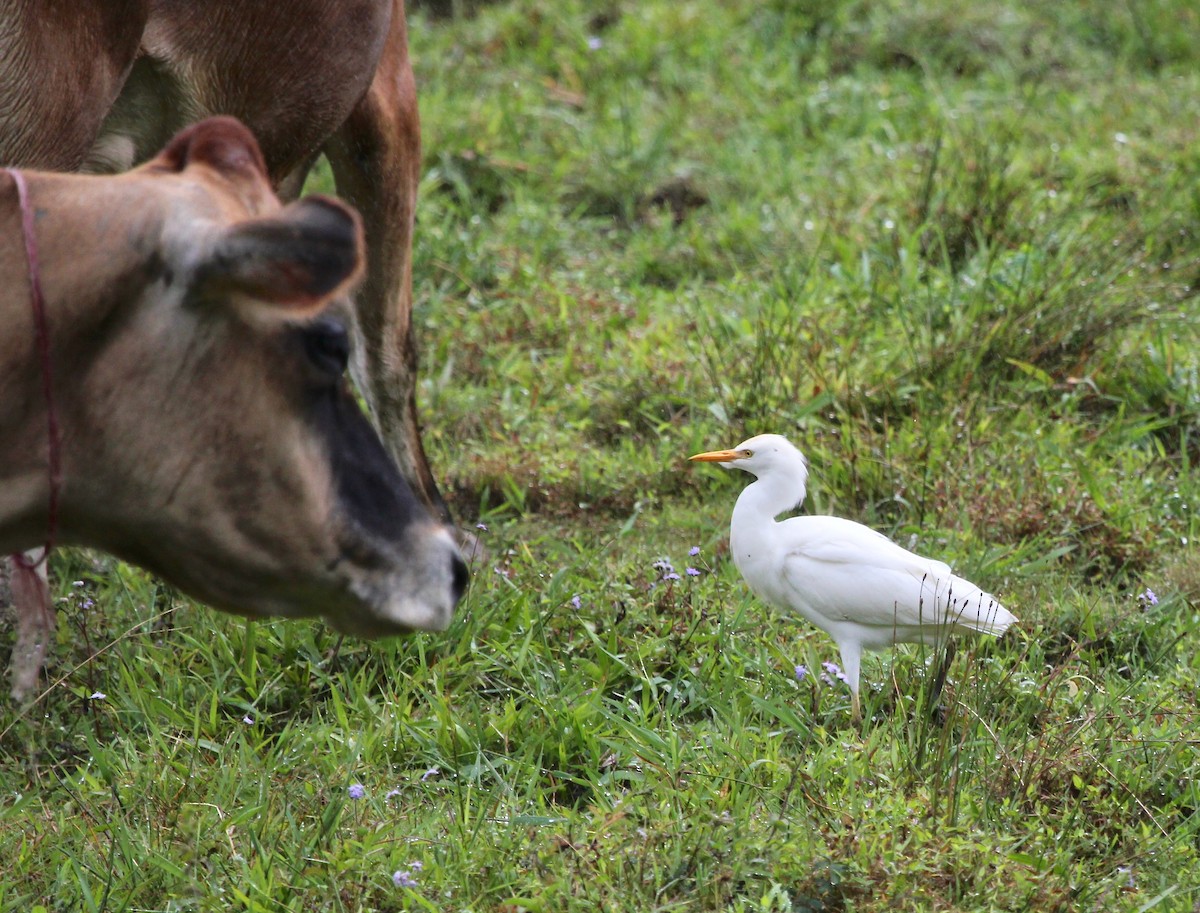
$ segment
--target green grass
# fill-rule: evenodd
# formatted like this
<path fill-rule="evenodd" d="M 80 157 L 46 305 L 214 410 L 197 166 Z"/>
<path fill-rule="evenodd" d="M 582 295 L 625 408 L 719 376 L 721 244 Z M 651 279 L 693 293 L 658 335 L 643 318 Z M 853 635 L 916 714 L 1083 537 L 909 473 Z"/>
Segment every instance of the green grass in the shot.
<path fill-rule="evenodd" d="M 410 16 L 426 151 L 415 259 L 427 446 L 456 514 L 488 547 L 450 632 L 385 643 L 342 642 L 318 623 L 248 624 L 191 604 L 137 570 L 69 551 L 53 560 L 61 616 L 50 690 L 28 710 L 0 707 L 0 908 L 17 910 L 472 911 L 1192 911 L 1200 900 L 1199 522 L 1200 334 L 1194 294 L 1200 279 L 1200 14 L 1184 0 L 1129 4 L 828 2 L 511 2 Z M 809 510 L 858 518 L 1001 593 L 1022 623 L 1001 641 L 958 641 L 948 665 L 943 651 L 902 648 L 866 660 L 864 723 L 851 723 L 848 692 L 815 674 L 836 652 L 823 633 L 773 616 L 750 596 L 726 556 L 728 514 L 743 480 L 683 460 L 763 431 L 788 433 L 811 458 Z M 664 582 L 657 560 L 701 572 Z"/>

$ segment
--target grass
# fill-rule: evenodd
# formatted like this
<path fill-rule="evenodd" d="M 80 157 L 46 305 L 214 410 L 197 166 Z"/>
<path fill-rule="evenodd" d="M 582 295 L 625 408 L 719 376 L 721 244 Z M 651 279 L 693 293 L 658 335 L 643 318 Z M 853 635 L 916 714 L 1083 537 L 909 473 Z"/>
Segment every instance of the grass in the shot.
<path fill-rule="evenodd" d="M 1198 607 L 1200 344 L 1194 292 L 1200 279 L 1199 19 L 1191 4 L 919 3 L 508 2 L 411 13 L 426 155 L 415 256 L 427 445 L 457 515 L 489 548 L 450 632 L 378 644 L 339 640 L 319 623 L 248 624 L 194 605 L 139 571 L 78 551 L 54 557 L 61 623 L 49 690 L 30 710 L 0 707 L 0 908 L 29 910 L 460 911 L 1192 911 L 1200 900 Z M 817 674 L 836 651 L 820 631 L 772 616 L 748 594 L 726 556 L 727 517 L 743 479 L 685 465 L 683 457 L 763 431 L 786 432 L 808 453 L 814 474 L 806 510 L 855 517 L 1002 593 L 1022 623 L 1002 640 L 886 652 L 864 663 L 864 723 L 851 724 L 848 691 Z"/>

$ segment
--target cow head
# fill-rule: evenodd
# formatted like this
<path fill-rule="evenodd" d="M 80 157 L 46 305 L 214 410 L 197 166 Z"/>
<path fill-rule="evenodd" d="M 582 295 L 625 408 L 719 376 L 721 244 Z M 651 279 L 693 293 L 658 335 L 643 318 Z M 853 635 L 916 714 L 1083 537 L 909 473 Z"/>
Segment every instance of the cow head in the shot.
<path fill-rule="evenodd" d="M 250 616 L 323 616 L 338 630 L 367 636 L 446 628 L 468 572 L 448 531 L 428 513 L 399 473 L 347 386 L 345 372 L 353 335 L 341 297 L 363 271 L 363 234 L 357 213 L 334 199 L 314 196 L 283 207 L 271 190 L 257 145 L 247 129 L 230 118 L 198 123 L 178 136 L 156 159 L 122 176 L 29 175 L 48 311 L 63 470 L 59 540 L 100 547 L 151 570 L 207 604 Z M 0 498 L 0 547 L 32 547 L 46 531 L 45 404 L 27 316 L 28 288 L 22 276 L 4 275 L 0 319 L 21 341 L 0 352 L 22 384 L 23 408 L 0 414 L 12 427 L 0 463 L 20 497 Z M 14 272 L 11 258 L 0 260 L 0 271 Z"/>

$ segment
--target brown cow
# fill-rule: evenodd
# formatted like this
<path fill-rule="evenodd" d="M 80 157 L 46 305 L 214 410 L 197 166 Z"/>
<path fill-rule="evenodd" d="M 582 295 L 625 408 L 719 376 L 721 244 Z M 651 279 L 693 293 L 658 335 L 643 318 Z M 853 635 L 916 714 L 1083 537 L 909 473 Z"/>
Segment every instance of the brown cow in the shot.
<path fill-rule="evenodd" d="M 446 526 L 414 495 L 346 387 L 344 372 L 352 344 L 340 306 L 328 307 L 362 272 L 362 226 L 354 211 L 334 199 L 313 196 L 283 207 L 272 191 L 258 146 L 246 128 L 231 118 L 216 118 L 188 128 L 151 162 L 120 176 L 88 176 L 24 172 L 29 204 L 23 211 L 12 174 L 0 171 L 0 477 L 0 554 L 36 546 L 52 531 L 58 541 L 99 547 L 147 568 L 212 606 L 252 616 L 323 616 L 338 630 L 367 636 L 445 628 L 465 584 L 466 569 Z M 51 617 L 21 615 L 12 689 L 20 697 L 34 685 Z M 44 292 L 45 334 L 39 331 L 34 279 Z M 33 268 L 24 243 L 32 234 L 37 256 Z M 35 216 L 32 233 L 23 230 L 23 212 Z M 38 351 L 41 338 L 49 342 L 48 360 Z M 59 430 L 58 441 L 48 428 L 52 414 Z"/>
<path fill-rule="evenodd" d="M 286 199 L 297 196 L 309 166 L 322 151 L 331 163 L 338 190 L 363 215 L 369 247 L 368 273 L 356 296 L 357 342 L 353 373 L 402 472 L 424 499 L 448 519 L 421 446 L 415 409 L 415 352 L 410 334 L 411 290 L 411 239 L 420 154 L 415 88 L 408 53 L 403 0 L 78 0 L 48 4 L 35 0 L 0 1 L 0 165 L 67 171 L 117 173 L 151 157 L 181 128 L 206 116 L 224 113 L 242 119 L 259 140 L 272 182 Z"/>

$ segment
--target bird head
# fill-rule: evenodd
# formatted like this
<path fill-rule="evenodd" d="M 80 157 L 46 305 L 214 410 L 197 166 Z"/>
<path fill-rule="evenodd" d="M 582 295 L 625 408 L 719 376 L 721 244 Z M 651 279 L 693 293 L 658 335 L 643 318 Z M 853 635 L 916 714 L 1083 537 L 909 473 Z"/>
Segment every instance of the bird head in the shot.
<path fill-rule="evenodd" d="M 780 472 L 799 477 L 802 484 L 806 483 L 808 474 L 807 460 L 800 451 L 783 436 L 775 434 L 763 434 L 751 438 L 731 449 L 701 453 L 689 457 L 689 461 L 716 462 L 725 469 L 736 468 L 746 471 L 758 478 L 772 472 Z"/>

